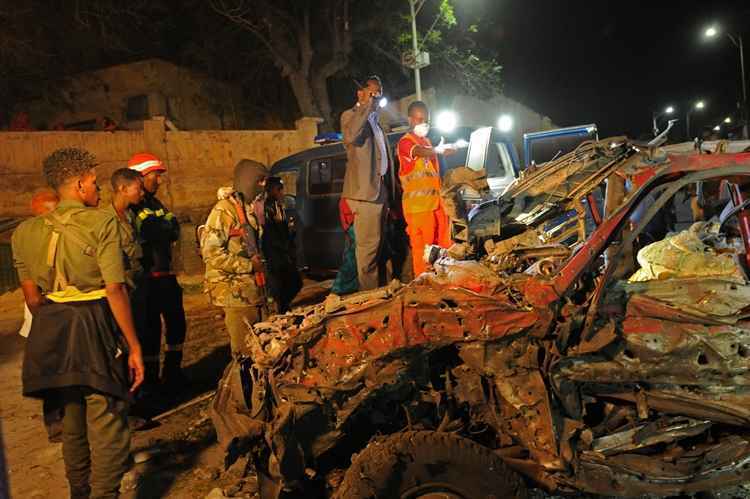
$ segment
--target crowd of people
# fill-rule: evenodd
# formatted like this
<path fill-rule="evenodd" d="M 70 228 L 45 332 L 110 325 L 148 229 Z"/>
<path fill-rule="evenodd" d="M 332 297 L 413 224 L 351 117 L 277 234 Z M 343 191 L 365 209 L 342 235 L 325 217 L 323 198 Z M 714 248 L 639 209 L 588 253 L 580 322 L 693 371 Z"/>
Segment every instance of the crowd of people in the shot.
<path fill-rule="evenodd" d="M 180 234 L 179 220 L 156 196 L 168 168 L 153 153 L 138 153 L 111 175 L 112 203 L 100 208 L 100 188 L 97 182 L 96 158 L 86 150 L 69 148 L 57 150 L 45 159 L 42 172 L 50 189 L 38 192 L 32 199 L 33 217 L 21 223 L 12 236 L 12 248 L 29 318 L 22 371 L 23 395 L 43 400 L 44 421 L 51 441 L 61 441 L 71 498 L 117 497 L 120 481 L 129 464 L 130 432 L 147 420 L 149 393 L 184 387 L 189 382 L 181 368 L 183 346 L 187 331 L 182 292 L 174 269 L 172 249 Z M 279 178 L 266 176 L 263 166 L 245 161 L 237 165 L 235 188 L 220 189 L 220 199 L 209 216 L 201 242 L 206 268 L 206 287 L 212 303 L 223 307 L 233 355 L 240 355 L 245 320 L 255 323 L 267 314 L 286 310 L 301 287 L 301 278 L 296 269 L 290 224 L 282 204 L 284 186 Z M 162 333 L 166 344 L 162 356 Z"/>
<path fill-rule="evenodd" d="M 23 395 L 43 400 L 44 420 L 51 440 L 61 443 L 72 498 L 117 497 L 120 481 L 129 464 L 130 433 L 148 413 L 148 394 L 163 388 L 184 387 L 189 382 L 182 370 L 182 353 L 187 331 L 182 292 L 173 264 L 173 246 L 180 236 L 180 221 L 156 196 L 168 167 L 155 155 L 145 152 L 134 154 L 126 166 L 111 174 L 112 203 L 100 208 L 100 188 L 97 182 L 96 158 L 86 150 L 71 148 L 56 150 L 44 160 L 42 172 L 50 189 L 36 194 L 31 203 L 35 216 L 21 223 L 12 236 L 13 253 L 30 321 L 22 371 Z M 417 101 L 408 108 L 410 130 L 397 144 L 398 177 L 386 134 L 380 126 L 377 102 L 382 93 L 381 80 L 373 75 L 358 91 L 356 105 L 343 113 L 341 120 L 347 163 L 342 199 L 342 215 L 351 243 L 338 279 L 348 279 L 346 292 L 373 289 L 383 282 L 380 266 L 386 217 L 399 217 L 406 221 L 416 274 L 425 270 L 422 254 L 426 244 L 448 245 L 448 221 L 441 204 L 438 154 L 450 154 L 452 150 L 432 146 L 427 136 L 430 115 L 425 104 Z M 200 251 L 205 265 L 205 288 L 211 303 L 223 309 L 232 356 L 249 355 L 244 340 L 248 324 L 254 324 L 270 314 L 286 312 L 303 285 L 295 257 L 293 221 L 285 214 L 283 181 L 257 162 L 244 159 L 235 166 L 233 186 L 219 187 L 216 202 L 199 234 Z M 401 189 L 399 206 L 395 190 Z"/>

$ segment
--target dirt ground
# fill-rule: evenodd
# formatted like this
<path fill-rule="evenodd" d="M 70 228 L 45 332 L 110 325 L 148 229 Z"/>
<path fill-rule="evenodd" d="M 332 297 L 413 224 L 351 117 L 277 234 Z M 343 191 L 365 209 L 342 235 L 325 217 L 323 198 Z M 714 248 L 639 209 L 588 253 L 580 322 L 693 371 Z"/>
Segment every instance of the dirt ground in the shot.
<path fill-rule="evenodd" d="M 222 462 L 223 456 L 215 441 L 215 434 L 207 414 L 208 399 L 164 418 L 155 429 L 133 433 L 132 452 L 136 461 L 147 455 L 149 460 L 135 465 L 122 482 L 123 499 L 176 498 L 194 498 L 255 497 L 256 483 L 253 473 L 245 473 L 245 462 L 240 461 L 227 471 L 223 470 Z M 27 499 L 57 497 L 68 497 L 60 444 L 49 444 L 41 417 L 41 402 L 21 397 L 20 374 L 24 339 L 17 334 L 23 318 L 22 295 L 19 290 L 0 296 L 0 450 L 0 474 L 4 457 L 10 489 L 10 497 Z M 184 301 L 188 326 L 184 365 L 192 384 L 179 393 L 163 393 L 153 412 L 161 414 L 214 389 L 229 359 L 228 338 L 224 329 L 220 310 L 210 306 L 202 293 L 199 277 L 184 276 L 180 279 L 185 290 Z M 302 299 L 307 302 L 322 298 L 326 291 L 325 285 L 307 281 Z M 750 497 L 750 488 L 737 487 L 715 494 L 721 499 Z M 539 499 L 551 497 L 535 490 L 532 497 Z M 0 487 L 0 499 L 4 499 L 3 491 Z"/>

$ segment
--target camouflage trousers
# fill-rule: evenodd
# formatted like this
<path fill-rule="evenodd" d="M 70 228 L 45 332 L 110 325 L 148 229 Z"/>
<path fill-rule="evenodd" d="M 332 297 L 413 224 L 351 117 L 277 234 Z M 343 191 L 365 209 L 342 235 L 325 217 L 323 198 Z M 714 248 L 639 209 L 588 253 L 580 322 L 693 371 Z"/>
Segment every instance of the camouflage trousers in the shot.
<path fill-rule="evenodd" d="M 248 332 L 248 328 L 245 321 L 251 325 L 261 320 L 261 314 L 258 306 L 248 306 L 244 307 L 224 307 L 225 325 L 230 338 L 230 346 L 233 357 L 237 357 L 240 355 L 249 355 L 245 341 L 245 336 Z"/>

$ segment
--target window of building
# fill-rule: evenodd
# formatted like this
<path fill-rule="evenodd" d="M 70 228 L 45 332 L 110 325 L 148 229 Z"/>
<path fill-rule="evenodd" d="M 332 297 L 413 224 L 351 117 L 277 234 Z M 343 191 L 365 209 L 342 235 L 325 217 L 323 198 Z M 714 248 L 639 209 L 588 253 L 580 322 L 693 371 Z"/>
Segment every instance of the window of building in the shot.
<path fill-rule="evenodd" d="M 340 194 L 343 190 L 343 185 L 346 166 L 346 159 L 344 155 L 340 157 L 327 158 L 311 161 L 309 165 L 308 190 L 310 195 L 323 195 Z"/>
<path fill-rule="evenodd" d="M 149 118 L 148 107 L 148 96 L 146 95 L 131 96 L 127 99 L 126 120 L 129 121 L 141 121 Z"/>

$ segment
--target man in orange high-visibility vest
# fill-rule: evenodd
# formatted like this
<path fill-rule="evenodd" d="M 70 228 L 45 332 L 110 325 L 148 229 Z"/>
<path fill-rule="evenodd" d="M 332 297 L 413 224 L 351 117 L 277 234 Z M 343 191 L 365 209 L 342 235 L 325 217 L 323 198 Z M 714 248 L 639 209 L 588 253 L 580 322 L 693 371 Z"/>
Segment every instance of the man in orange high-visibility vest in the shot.
<path fill-rule="evenodd" d="M 399 176 L 403 193 L 402 198 L 402 205 L 411 247 L 415 277 L 427 270 L 423 255 L 425 246 L 434 244 L 447 248 L 450 242 L 448 218 L 443 208 L 440 196 L 441 183 L 439 166 L 437 159 L 438 154 L 450 155 L 456 151 L 443 146 L 433 147 L 427 135 L 429 131 L 429 112 L 425 103 L 416 100 L 408 107 L 408 116 L 410 131 L 401 138 L 397 147 L 399 162 Z"/>

